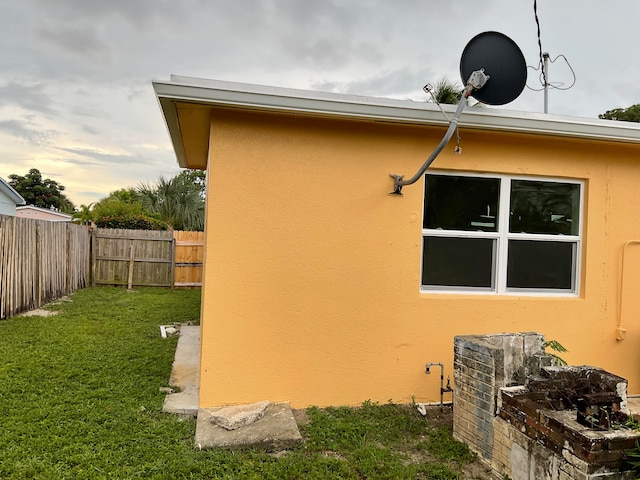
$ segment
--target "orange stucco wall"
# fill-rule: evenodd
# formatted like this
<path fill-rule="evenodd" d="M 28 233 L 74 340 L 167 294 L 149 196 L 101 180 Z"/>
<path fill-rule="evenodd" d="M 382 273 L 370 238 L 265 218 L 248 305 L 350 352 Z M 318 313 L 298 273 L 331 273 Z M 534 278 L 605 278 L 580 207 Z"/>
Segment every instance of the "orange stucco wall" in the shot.
<path fill-rule="evenodd" d="M 585 179 L 584 235 L 581 294 L 579 298 L 545 298 L 541 297 L 420 293 L 421 224 L 424 181 L 404 188 L 404 197 L 387 196 L 392 187 L 391 172 L 412 176 L 443 135 L 445 129 L 378 123 L 356 122 L 223 110 L 212 112 L 208 174 L 206 267 L 203 294 L 200 406 L 205 407 L 265 400 L 288 401 L 295 407 L 355 404 L 365 401 L 426 402 L 439 400 L 439 375 L 424 375 L 425 362 L 445 362 L 445 374 L 452 374 L 453 337 L 457 335 L 534 331 L 561 342 L 571 351 L 563 356 L 571 363 L 597 365 L 629 379 L 631 394 L 640 391 L 640 244 L 627 247 L 622 301 L 627 339 L 617 342 L 615 335 L 619 301 L 622 249 L 627 240 L 640 239 L 640 148 L 620 144 L 461 130 L 463 155 L 454 155 L 450 144 L 431 168 Z"/>

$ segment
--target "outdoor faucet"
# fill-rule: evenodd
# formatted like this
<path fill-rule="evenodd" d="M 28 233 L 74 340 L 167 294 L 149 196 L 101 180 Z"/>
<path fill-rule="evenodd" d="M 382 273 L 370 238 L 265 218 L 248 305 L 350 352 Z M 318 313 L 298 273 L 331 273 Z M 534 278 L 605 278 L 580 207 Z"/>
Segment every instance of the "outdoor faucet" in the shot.
<path fill-rule="evenodd" d="M 446 393 L 453 392 L 453 388 L 451 387 L 449 375 L 447 378 L 447 383 L 445 388 L 444 383 L 444 364 L 440 362 L 434 363 L 429 362 L 425 366 L 425 374 L 431 374 L 431 366 L 439 366 L 441 370 L 440 381 L 440 406 L 443 411 L 443 394 Z"/>
<path fill-rule="evenodd" d="M 445 386 L 443 390 L 442 388 L 443 393 L 446 392 L 453 392 L 453 390 L 450 384 L 450 376 L 447 376 L 447 380 L 446 387 Z"/>

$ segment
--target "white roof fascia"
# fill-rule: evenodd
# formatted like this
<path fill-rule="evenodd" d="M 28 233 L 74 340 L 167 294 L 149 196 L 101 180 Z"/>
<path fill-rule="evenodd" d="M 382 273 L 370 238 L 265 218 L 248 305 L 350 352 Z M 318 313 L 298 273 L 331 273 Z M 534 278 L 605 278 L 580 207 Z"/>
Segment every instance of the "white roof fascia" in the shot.
<path fill-rule="evenodd" d="M 0 190 L 4 191 L 8 196 L 17 206 L 26 204 L 25 200 L 11 185 L 4 180 L 5 179 L 0 178 Z"/>
<path fill-rule="evenodd" d="M 445 125 L 450 123 L 434 103 L 302 90 L 178 76 L 172 76 L 169 82 L 154 81 L 153 85 L 162 109 L 175 147 L 180 136 L 177 115 L 172 103 L 179 101 L 195 103 L 200 105 L 225 106 L 277 112 L 289 112 L 387 122 L 430 125 Z M 640 143 L 640 124 L 636 123 L 506 110 L 492 107 L 467 107 L 460 118 L 460 126 L 477 129 L 535 134 L 636 143 Z M 442 105 L 444 110 L 453 114 L 456 107 L 452 105 Z M 175 153 L 183 154 L 179 145 Z"/>

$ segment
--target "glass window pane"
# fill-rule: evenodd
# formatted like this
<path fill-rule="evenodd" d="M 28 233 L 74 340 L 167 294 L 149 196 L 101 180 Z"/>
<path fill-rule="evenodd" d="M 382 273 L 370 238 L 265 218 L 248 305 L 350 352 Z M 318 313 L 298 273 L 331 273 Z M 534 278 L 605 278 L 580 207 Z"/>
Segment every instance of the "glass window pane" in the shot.
<path fill-rule="evenodd" d="M 498 203 L 500 180 L 493 178 L 476 178 L 472 177 L 426 174 L 426 178 L 423 227 L 429 229 L 459 230 L 468 231 L 497 231 Z"/>
<path fill-rule="evenodd" d="M 552 234 L 578 235 L 579 229 L 580 185 L 576 184 L 521 180 L 511 180 L 510 212 L 510 232 L 517 233 Z"/>
<path fill-rule="evenodd" d="M 535 241 L 527 240 L 510 240 L 508 246 L 507 288 L 531 288 L 572 290 L 574 287 L 573 283 L 575 263 L 574 263 L 576 244 L 571 242 Z"/>
<path fill-rule="evenodd" d="M 495 239 L 430 237 L 423 237 L 423 255 L 422 284 L 426 286 L 449 286 L 482 287 L 492 288 L 494 284 L 494 276 L 493 261 Z"/>

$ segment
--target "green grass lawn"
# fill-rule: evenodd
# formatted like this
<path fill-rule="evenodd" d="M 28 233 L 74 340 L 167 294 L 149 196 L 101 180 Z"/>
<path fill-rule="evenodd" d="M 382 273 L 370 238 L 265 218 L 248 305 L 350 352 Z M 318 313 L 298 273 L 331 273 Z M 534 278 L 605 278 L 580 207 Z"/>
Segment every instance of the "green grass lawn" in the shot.
<path fill-rule="evenodd" d="M 240 452 L 220 450 L 197 451 L 194 447 L 195 422 L 161 412 L 164 395 L 159 392 L 160 387 L 167 386 L 177 338 L 161 339 L 159 325 L 199 321 L 200 290 L 139 289 L 132 292 L 119 288 L 95 288 L 75 292 L 69 300 L 48 306 L 59 314 L 47 317 L 19 317 L 0 322 L 0 478 L 33 479 L 216 479 L 455 479 L 474 458 L 465 445 L 453 441 L 448 426 L 425 421 L 415 410 L 405 406 L 365 404 L 359 408 L 308 409 L 309 422 L 301 428 L 305 442 L 293 450 L 274 455 L 255 450 Z"/>

